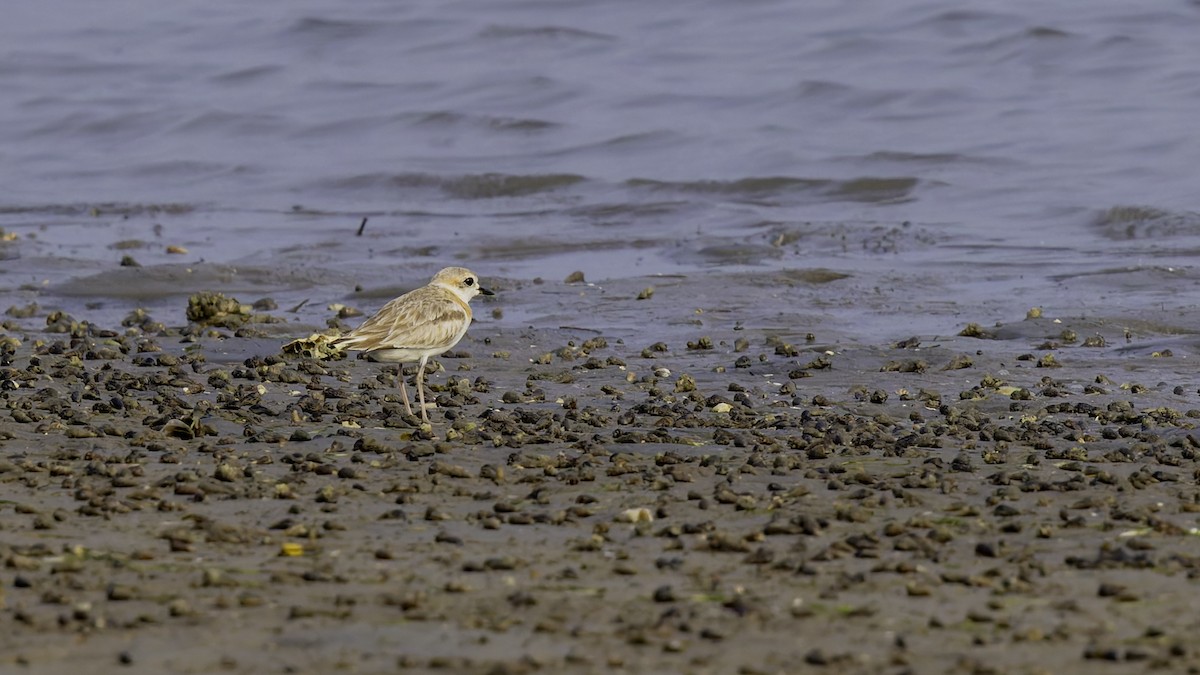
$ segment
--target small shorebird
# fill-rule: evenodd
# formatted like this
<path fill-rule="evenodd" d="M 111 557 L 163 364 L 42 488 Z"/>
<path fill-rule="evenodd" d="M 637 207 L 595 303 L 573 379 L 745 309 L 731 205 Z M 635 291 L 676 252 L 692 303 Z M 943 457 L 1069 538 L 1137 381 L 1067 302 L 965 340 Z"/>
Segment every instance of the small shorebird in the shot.
<path fill-rule="evenodd" d="M 476 295 L 495 295 L 492 291 L 481 286 L 477 275 L 462 267 L 448 267 L 439 271 L 426 286 L 414 290 L 390 301 L 354 330 L 334 341 L 347 349 L 365 352 L 370 360 L 397 364 L 397 375 L 406 411 L 412 413 L 402 374 L 403 363 L 420 362 L 415 380 L 419 395 L 421 417 L 424 422 L 430 422 L 426 411 L 423 382 L 424 371 L 428 358 L 444 353 L 456 345 L 465 334 L 472 320 L 472 312 L 468 303 Z"/>

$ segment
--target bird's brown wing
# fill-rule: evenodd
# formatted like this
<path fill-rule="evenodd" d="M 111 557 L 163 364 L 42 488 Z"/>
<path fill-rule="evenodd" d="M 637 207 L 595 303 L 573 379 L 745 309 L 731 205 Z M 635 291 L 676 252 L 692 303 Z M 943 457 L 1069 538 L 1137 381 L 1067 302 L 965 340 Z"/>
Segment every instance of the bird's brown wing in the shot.
<path fill-rule="evenodd" d="M 337 341 L 347 349 L 368 351 L 389 348 L 434 349 L 443 347 L 448 349 L 460 339 L 471 319 L 470 310 L 447 290 L 427 286 L 415 290 L 391 301 L 358 327 Z"/>

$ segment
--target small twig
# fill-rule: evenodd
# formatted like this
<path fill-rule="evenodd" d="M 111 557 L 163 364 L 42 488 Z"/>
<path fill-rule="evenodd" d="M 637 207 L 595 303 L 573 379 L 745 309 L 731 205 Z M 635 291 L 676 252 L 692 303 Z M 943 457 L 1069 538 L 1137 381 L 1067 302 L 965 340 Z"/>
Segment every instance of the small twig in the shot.
<path fill-rule="evenodd" d="M 363 217 L 357 232 L 356 236 L 362 236 L 368 221 L 368 217 Z"/>
<path fill-rule="evenodd" d="M 296 313 L 309 302 L 309 299 L 305 299 L 297 305 L 289 310 L 287 311 L 290 313 Z"/>

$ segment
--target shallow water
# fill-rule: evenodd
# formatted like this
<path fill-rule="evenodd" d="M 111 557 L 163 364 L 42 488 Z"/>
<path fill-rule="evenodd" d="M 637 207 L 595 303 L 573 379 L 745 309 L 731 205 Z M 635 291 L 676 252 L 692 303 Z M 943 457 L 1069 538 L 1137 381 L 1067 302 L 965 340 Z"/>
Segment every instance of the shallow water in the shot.
<path fill-rule="evenodd" d="M 366 287 L 368 299 L 420 283 L 445 262 L 467 262 L 486 278 L 558 281 L 575 269 L 600 282 L 663 274 L 732 274 L 820 268 L 851 275 L 820 290 L 832 299 L 816 317 L 855 326 L 867 341 L 911 331 L 947 332 L 969 320 L 1011 320 L 1035 304 L 1060 313 L 1148 316 L 1189 329 L 1200 228 L 1194 171 L 1200 160 L 1194 113 L 1200 106 L 1200 3 L 1185 1 L 1145 8 L 1114 1 L 1091 3 L 1086 14 L 1041 3 L 857 2 L 693 2 L 659 6 L 529 2 L 291 3 L 91 3 L 66 1 L 14 8 L 0 29 L 1 228 L 18 239 L 0 244 L 0 306 L 35 301 L 96 320 L 140 304 L 182 312 L 178 297 L 205 287 L 321 308 Z M 319 325 L 324 314 L 300 312 L 296 318 Z M 144 267 L 117 268 L 124 254 Z M 362 238 L 353 236 L 363 216 L 370 216 Z M 509 319 L 537 316 L 517 308 Z"/>

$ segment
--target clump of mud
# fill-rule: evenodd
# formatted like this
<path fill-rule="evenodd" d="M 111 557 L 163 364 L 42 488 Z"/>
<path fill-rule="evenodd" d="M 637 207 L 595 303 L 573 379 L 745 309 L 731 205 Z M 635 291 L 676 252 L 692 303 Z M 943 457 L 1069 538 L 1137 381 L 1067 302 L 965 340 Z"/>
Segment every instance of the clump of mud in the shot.
<path fill-rule="evenodd" d="M 186 314 L 188 321 L 204 326 L 214 326 L 228 328 L 235 328 L 243 324 L 250 319 L 252 312 L 252 307 L 237 300 L 216 292 L 203 292 L 189 296 Z"/>

